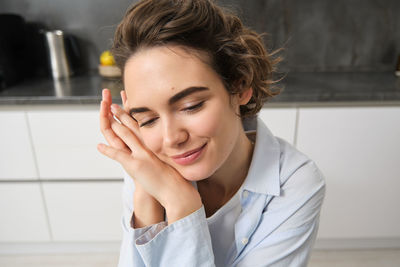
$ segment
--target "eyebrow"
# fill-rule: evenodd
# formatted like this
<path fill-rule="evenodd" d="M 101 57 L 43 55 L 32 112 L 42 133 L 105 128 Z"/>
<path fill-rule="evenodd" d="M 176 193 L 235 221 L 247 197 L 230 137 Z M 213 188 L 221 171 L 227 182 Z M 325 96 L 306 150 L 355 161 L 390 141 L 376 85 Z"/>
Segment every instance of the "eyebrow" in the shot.
<path fill-rule="evenodd" d="M 181 91 L 170 98 L 168 102 L 169 105 L 172 105 L 182 99 L 192 94 L 197 92 L 209 90 L 209 88 L 207 87 L 191 86 L 193 87 L 189 87 Z M 146 107 L 138 107 L 136 108 L 132 108 L 129 110 L 129 114 L 132 115 L 132 113 L 141 113 L 145 112 L 150 111 L 150 109 Z"/>

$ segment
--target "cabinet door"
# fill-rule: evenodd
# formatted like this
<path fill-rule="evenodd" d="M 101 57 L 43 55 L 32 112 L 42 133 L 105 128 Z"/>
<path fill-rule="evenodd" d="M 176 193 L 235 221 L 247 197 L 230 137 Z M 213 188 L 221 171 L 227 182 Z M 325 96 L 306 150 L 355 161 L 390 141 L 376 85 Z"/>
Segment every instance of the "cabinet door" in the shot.
<path fill-rule="evenodd" d="M 99 142 L 107 143 L 101 134 L 99 127 L 99 116 L 98 111 L 70 110 L 49 110 L 47 111 L 29 111 L 28 116 L 32 132 L 32 137 L 35 148 L 40 178 L 51 179 L 57 179 L 62 178 L 71 179 L 94 178 L 92 179 L 107 178 L 117 178 L 121 179 L 123 177 L 122 170 L 119 164 L 101 154 L 96 147 Z"/>
<path fill-rule="evenodd" d="M 322 209 L 319 238 L 400 238 L 400 215 L 399 210 L 400 196 L 399 192 L 400 184 L 400 107 L 355 107 L 353 108 L 301 108 L 299 115 L 298 139 L 297 144 L 299 150 L 310 156 L 321 169 L 325 176 L 327 185 L 325 202 Z"/>
<path fill-rule="evenodd" d="M 43 188 L 49 215 L 49 219 L 54 241 L 121 241 L 121 228 L 120 221 L 122 213 L 122 202 L 121 198 L 122 182 L 113 181 L 109 182 L 90 181 L 88 182 L 47 182 L 43 183 Z"/>
<path fill-rule="evenodd" d="M 0 212 L 1 216 L 0 225 L 0 242 L 19 242 L 42 241 L 50 241 L 50 237 L 43 200 L 39 184 L 32 182 L 23 182 L 18 183 L 14 182 L 4 182 L 0 184 Z"/>
<path fill-rule="evenodd" d="M 296 108 L 262 108 L 258 116 L 263 120 L 274 135 L 280 137 L 285 140 L 294 145 L 295 136 L 296 118 L 296 112 L 297 112 Z"/>
<path fill-rule="evenodd" d="M 30 140 L 29 131 L 24 111 L 0 111 L 0 123 L 1 127 L 0 134 L 0 180 L 32 179 L 34 180 L 38 178 L 37 175 L 34 162 L 34 156 Z"/>

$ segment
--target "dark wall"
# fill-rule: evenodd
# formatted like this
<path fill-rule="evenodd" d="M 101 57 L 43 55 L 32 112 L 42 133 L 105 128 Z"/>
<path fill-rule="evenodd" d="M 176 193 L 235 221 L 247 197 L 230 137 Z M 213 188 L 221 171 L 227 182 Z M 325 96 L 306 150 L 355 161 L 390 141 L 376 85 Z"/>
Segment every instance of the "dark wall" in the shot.
<path fill-rule="evenodd" d="M 400 53 L 400 1 L 395 0 L 264 0 L 241 1 L 237 0 L 225 0 L 223 2 L 236 6 L 246 23 L 259 32 L 266 32 L 270 34 L 267 42 L 271 48 L 278 48 L 283 45 L 286 49 L 284 54 L 286 61 L 284 65 L 290 70 L 299 71 L 394 71 L 396 64 L 397 58 Z"/>
<path fill-rule="evenodd" d="M 266 43 L 271 50 L 284 46 L 286 49 L 282 54 L 286 59 L 280 67 L 285 70 L 300 71 L 391 71 L 395 68 L 397 57 L 400 53 L 400 1 L 395 0 L 256 0 L 220 0 L 219 2 L 235 9 L 247 24 L 259 32 L 267 32 Z M 84 52 L 91 68 L 97 68 L 99 54 L 110 47 L 113 32 L 128 6 L 135 1 L 124 0 L 0 0 L 0 12 L 14 12 L 23 15 L 27 21 L 41 22 L 51 29 L 57 28 L 76 35 L 85 48 Z"/>
<path fill-rule="evenodd" d="M 122 18 L 127 8 L 135 1 L 129 0 L 0 0 L 0 13 L 12 12 L 22 15 L 26 21 L 43 24 L 49 29 L 60 29 L 77 37 L 81 45 L 85 59 L 89 68 L 94 69 L 98 67 L 101 52 L 111 47 L 113 33 L 117 25 Z"/>

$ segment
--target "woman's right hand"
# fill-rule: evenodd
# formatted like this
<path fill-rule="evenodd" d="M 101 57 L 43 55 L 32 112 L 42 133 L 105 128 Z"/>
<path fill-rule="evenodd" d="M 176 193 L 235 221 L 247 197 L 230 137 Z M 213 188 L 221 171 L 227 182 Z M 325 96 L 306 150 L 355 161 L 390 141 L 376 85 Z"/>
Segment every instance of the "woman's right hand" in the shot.
<path fill-rule="evenodd" d="M 135 183 L 134 201 L 135 213 L 134 228 L 139 228 L 160 222 L 164 220 L 164 209 L 160 203 L 151 195 L 144 190 L 140 183 Z M 112 103 L 112 98 L 109 89 L 103 89 L 102 94 L 102 99 L 100 111 L 100 127 L 101 131 L 109 145 L 117 149 L 124 150 L 130 153 L 131 151 L 127 145 L 118 137 L 112 129 L 110 122 L 113 116 L 110 110 L 110 107 Z M 128 112 L 127 98 L 125 92 L 126 91 L 121 91 L 121 96 L 124 110 Z M 133 131 L 135 129 L 129 129 Z"/>

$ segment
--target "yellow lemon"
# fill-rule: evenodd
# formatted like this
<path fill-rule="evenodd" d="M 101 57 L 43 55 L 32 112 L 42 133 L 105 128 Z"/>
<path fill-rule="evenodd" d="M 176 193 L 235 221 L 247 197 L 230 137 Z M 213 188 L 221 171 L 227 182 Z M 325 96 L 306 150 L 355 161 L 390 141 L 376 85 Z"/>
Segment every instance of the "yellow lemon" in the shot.
<path fill-rule="evenodd" d="M 100 57 L 100 61 L 101 65 L 108 66 L 116 65 L 115 64 L 114 58 L 113 56 L 109 50 L 107 50 L 103 52 Z"/>

